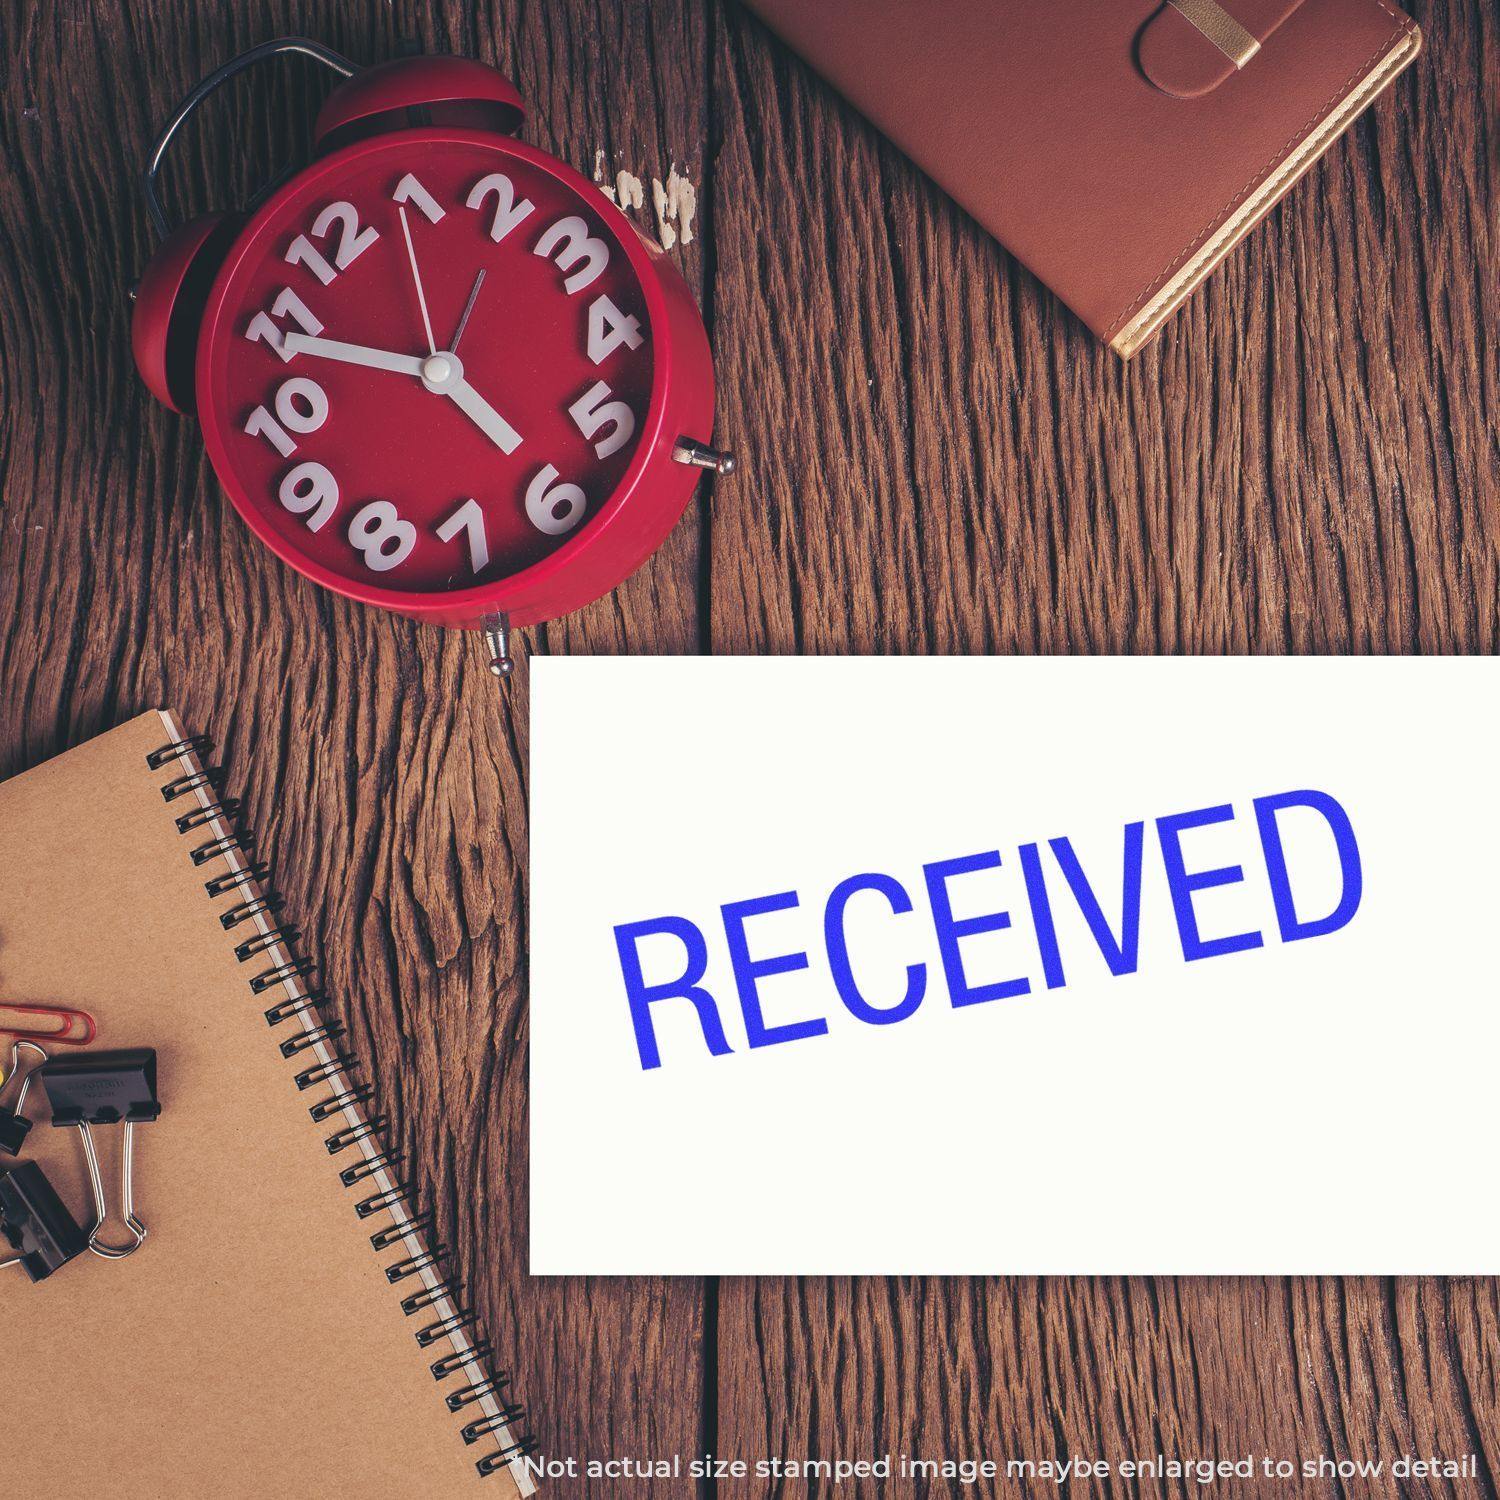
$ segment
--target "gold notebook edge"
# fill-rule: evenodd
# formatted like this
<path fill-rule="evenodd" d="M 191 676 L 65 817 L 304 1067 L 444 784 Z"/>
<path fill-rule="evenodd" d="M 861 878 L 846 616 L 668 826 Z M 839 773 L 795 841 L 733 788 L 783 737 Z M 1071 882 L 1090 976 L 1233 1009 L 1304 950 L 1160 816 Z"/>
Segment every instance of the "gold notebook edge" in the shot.
<path fill-rule="evenodd" d="M 278 939 L 276 924 L 261 912 L 250 919 L 258 934 L 267 942 L 261 953 L 276 967 L 293 969 L 292 976 L 279 981 L 267 994 L 289 1000 L 308 999 L 308 989 L 295 972 L 295 954 Z M 243 854 L 233 843 L 234 828 L 216 811 L 205 820 L 215 839 L 227 845 L 221 857 L 239 879 L 237 888 L 246 900 L 263 899 L 265 894 Z M 329 1070 L 326 1080 L 335 1096 L 352 1093 L 351 1081 L 338 1060 L 337 1049 L 321 1040 L 310 1048 L 310 1055 Z M 403 1230 L 401 1242 L 412 1256 L 428 1253 L 432 1237 L 414 1222 L 415 1216 L 394 1207 L 388 1210 L 395 1226 Z M 520 1454 L 503 1465 L 518 1497 L 535 1495 L 537 1485 Z M 479 1352 L 462 1326 L 443 1334 L 452 1355 L 472 1361 Z M 191 738 L 172 709 L 156 708 L 156 712 L 171 743 L 187 745 Z M 346 1127 L 368 1126 L 370 1120 L 360 1102 L 352 1101 L 340 1107 L 339 1116 Z M 437 1295 L 431 1305 L 440 1322 L 452 1319 L 460 1312 L 457 1302 L 445 1294 Z M 206 769 L 195 748 L 187 748 L 179 758 L 186 772 L 203 777 Z M 430 1293 L 437 1292 L 445 1278 L 431 1265 L 418 1272 L 422 1287 Z M 482 1416 L 501 1418 L 499 1397 L 488 1393 L 474 1402 Z M 387 1194 L 399 1185 L 386 1167 L 379 1167 L 369 1180 Z M 380 1153 L 381 1136 L 368 1136 L 356 1143 L 367 1161 Z M 202 784 L 191 793 L 202 810 L 215 806 L 215 796 Z M 503 1421 L 491 1435 L 510 1445 L 516 1439 L 509 1423 Z M 319 1025 L 305 1014 L 299 1019 L 307 1031 Z M 434 1399 L 442 1396 L 434 1384 Z M 455 1429 L 452 1440 L 460 1441 Z"/>
<path fill-rule="evenodd" d="M 1422 41 L 1421 29 L 1413 23 L 1403 28 L 1393 44 L 1368 74 L 1329 111 L 1202 245 L 1199 250 L 1110 341 L 1110 348 L 1127 360 L 1148 343 L 1178 308 L 1212 273 L 1258 221 L 1329 148 L 1337 139 L 1420 52 Z"/>

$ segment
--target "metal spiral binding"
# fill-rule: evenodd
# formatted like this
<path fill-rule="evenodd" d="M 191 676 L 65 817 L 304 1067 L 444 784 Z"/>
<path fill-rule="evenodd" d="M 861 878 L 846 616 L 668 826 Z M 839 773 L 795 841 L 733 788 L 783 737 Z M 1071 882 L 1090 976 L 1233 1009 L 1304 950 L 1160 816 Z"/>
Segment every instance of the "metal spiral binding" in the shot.
<path fill-rule="evenodd" d="M 395 1187 L 387 1191 L 367 1197 L 356 1204 L 356 1216 L 361 1219 L 372 1217 L 377 1213 L 404 1202 L 409 1204 L 411 1200 L 411 1189 L 408 1183 L 398 1181 Z"/>
<path fill-rule="evenodd" d="M 297 1015 L 312 1012 L 318 1012 L 326 996 L 323 991 L 314 989 L 271 1007 L 264 1013 L 268 1026 L 275 1027 Z"/>
<path fill-rule="evenodd" d="M 524 1417 L 524 1407 L 516 1402 L 501 1407 L 496 1416 L 483 1418 L 467 1425 L 460 1431 L 465 1444 L 471 1444 L 500 1427 L 512 1425 Z"/>
<path fill-rule="evenodd" d="M 341 1052 L 334 1055 L 329 1062 L 316 1064 L 295 1075 L 294 1081 L 299 1091 L 304 1091 L 340 1073 L 349 1074 L 361 1066 L 351 1054 Z"/>
<path fill-rule="evenodd" d="M 477 1315 L 471 1312 L 464 1312 L 428 1325 L 417 1332 L 416 1341 L 420 1348 L 427 1348 L 456 1331 L 475 1326 L 478 1321 Z"/>
<path fill-rule="evenodd" d="M 370 1236 L 372 1247 L 378 1251 L 383 1251 L 401 1243 L 408 1234 L 429 1235 L 436 1230 L 436 1216 L 432 1210 L 409 1218 L 404 1222 L 396 1223 Z"/>
<path fill-rule="evenodd" d="M 179 777 L 160 788 L 164 802 L 173 802 L 200 789 L 211 789 L 216 792 L 222 784 L 223 774 L 217 767 L 204 770 L 193 771 Z"/>
<path fill-rule="evenodd" d="M 400 1152 L 383 1151 L 352 1167 L 340 1171 L 340 1179 L 344 1186 L 351 1187 L 372 1176 L 379 1170 L 392 1168 L 403 1159 Z"/>
<path fill-rule="evenodd" d="M 537 1447 L 535 1440 L 527 1435 L 518 1438 L 477 1462 L 475 1467 L 481 1477 L 487 1477 L 505 1467 L 515 1460 L 535 1452 Z M 515 1407 L 516 1413 L 522 1413 L 525 1408 Z"/>
<path fill-rule="evenodd" d="M 206 806 L 200 806 L 174 820 L 179 833 L 184 834 L 209 824 L 216 819 L 229 823 L 238 817 L 241 805 L 237 799 L 229 798 L 210 803 Z"/>
<path fill-rule="evenodd" d="M 387 1281 L 394 1285 L 429 1268 L 436 1268 L 448 1253 L 448 1247 L 440 1244 L 384 1268 Z"/>
<path fill-rule="evenodd" d="M 280 897 L 261 895 L 236 905 L 220 915 L 219 919 L 222 927 L 230 931 L 242 922 L 253 918 L 258 915 L 272 915 L 281 908 L 282 904 Z"/>
<path fill-rule="evenodd" d="M 309 1108 L 309 1114 L 314 1122 L 321 1123 L 343 1113 L 347 1108 L 368 1102 L 374 1093 L 373 1088 L 368 1085 L 358 1085 L 321 1101 Z"/>
<path fill-rule="evenodd" d="M 310 959 L 298 959 L 292 962 L 269 969 L 251 978 L 249 984 L 252 993 L 257 994 L 293 979 L 301 978 L 310 975 L 314 967 Z"/>
<path fill-rule="evenodd" d="M 200 866 L 222 856 L 233 848 L 246 853 L 253 845 L 253 840 L 243 833 L 236 833 L 200 846 L 191 851 L 190 857 L 194 866 Z"/>
<path fill-rule="evenodd" d="M 283 1058 L 293 1059 L 299 1052 L 307 1050 L 321 1042 L 334 1042 L 347 1033 L 345 1028 L 337 1022 L 330 1022 L 306 1031 L 280 1044 Z"/>
<path fill-rule="evenodd" d="M 440 1299 L 454 1299 L 463 1292 L 463 1283 L 455 1278 L 445 1278 L 434 1285 L 419 1292 L 411 1294 L 402 1300 L 401 1309 L 405 1315 L 411 1316 L 417 1312 L 434 1305 Z"/>
<path fill-rule="evenodd" d="M 510 1384 L 509 1374 L 493 1369 L 491 1343 L 478 1332 L 478 1314 L 462 1304 L 463 1283 L 446 1271 L 447 1247 L 435 1241 L 436 1213 L 419 1211 L 410 1183 L 394 1174 L 403 1157 L 380 1140 L 389 1118 L 378 1113 L 336 1131 L 324 1142 L 333 1156 L 363 1141 L 374 1141 L 379 1148 L 337 1174 L 347 1189 L 370 1181 L 381 1190 L 362 1196 L 353 1206 L 360 1221 L 391 1210 L 392 1222 L 369 1237 L 377 1254 L 416 1242 L 425 1248 L 384 1268 L 392 1286 L 422 1276 L 425 1284 L 400 1300 L 401 1310 L 408 1318 L 430 1308 L 443 1314 L 416 1331 L 415 1342 L 423 1350 L 454 1341 L 453 1351 L 430 1362 L 431 1375 L 440 1383 L 456 1376 L 468 1382 L 444 1397 L 449 1411 L 456 1414 L 484 1400 L 491 1408 L 459 1431 L 466 1446 L 496 1434 L 509 1440 L 474 1464 L 481 1477 L 495 1473 L 538 1447 L 531 1434 L 520 1431 L 524 1407 L 498 1399 Z M 200 761 L 212 748 L 208 738 L 194 735 L 165 745 L 145 756 L 151 771 L 178 770 L 160 789 L 167 804 L 198 793 L 210 798 L 174 818 L 180 836 L 207 828 L 215 836 L 188 851 L 194 868 L 226 858 L 231 868 L 204 883 L 209 899 L 240 898 L 217 915 L 226 932 L 265 918 L 233 951 L 240 964 L 263 955 L 285 959 L 247 978 L 252 995 L 290 984 L 293 991 L 263 1013 L 270 1029 L 303 1017 L 298 1033 L 279 1044 L 282 1056 L 289 1061 L 322 1044 L 335 1049 L 347 1029 L 324 1015 L 325 992 L 303 984 L 316 966 L 292 951 L 302 935 L 297 927 L 276 922 L 282 899 L 264 890 L 270 872 L 244 857 L 255 847 L 253 838 L 235 825 L 242 804 L 219 794 L 223 772 Z M 353 1077 L 360 1063 L 339 1049 L 326 1062 L 319 1058 L 294 1076 L 299 1091 L 329 1083 L 335 1092 L 308 1109 L 314 1122 L 333 1121 L 372 1100 L 374 1087 Z M 382 1187 L 375 1180 L 382 1172 L 393 1186 Z"/>
<path fill-rule="evenodd" d="M 146 760 L 148 768 L 154 771 L 162 769 L 173 760 L 182 760 L 191 755 L 210 752 L 212 748 L 212 740 L 205 736 L 193 736 L 172 743 L 148 754 Z"/>
<path fill-rule="evenodd" d="M 300 929 L 292 925 L 280 926 L 273 925 L 263 933 L 258 933 L 236 946 L 234 952 L 237 961 L 245 962 L 250 958 L 278 944 L 285 947 L 295 944 L 300 939 Z"/>
<path fill-rule="evenodd" d="M 265 865 L 251 864 L 239 869 L 232 869 L 206 882 L 205 890 L 209 897 L 215 899 L 233 891 L 263 884 L 269 877 L 269 871 Z"/>
<path fill-rule="evenodd" d="M 324 1143 L 330 1155 L 336 1155 L 351 1146 L 371 1137 L 379 1135 L 390 1122 L 386 1115 L 377 1115 L 358 1124 L 344 1129 L 327 1138 Z"/>
<path fill-rule="evenodd" d="M 460 1412 L 470 1405 L 488 1395 L 495 1395 L 510 1385 L 509 1376 L 504 1374 L 490 1374 L 486 1373 L 466 1387 L 450 1394 L 445 1399 L 449 1410 L 455 1413 Z"/>
<path fill-rule="evenodd" d="M 439 1381 L 460 1370 L 467 1370 L 488 1360 L 493 1354 L 493 1349 L 489 1341 L 482 1339 L 464 1350 L 444 1356 L 431 1364 L 430 1369 L 435 1379 Z"/>

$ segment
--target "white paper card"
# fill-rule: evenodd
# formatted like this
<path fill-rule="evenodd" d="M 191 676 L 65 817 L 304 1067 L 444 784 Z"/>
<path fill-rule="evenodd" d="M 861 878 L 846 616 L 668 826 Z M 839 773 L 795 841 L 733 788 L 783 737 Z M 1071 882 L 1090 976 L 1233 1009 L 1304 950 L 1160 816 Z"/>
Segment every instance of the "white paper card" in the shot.
<path fill-rule="evenodd" d="M 1177 658 L 541 659 L 532 660 L 531 1253 L 534 1273 L 1500 1273 L 1500 1198 L 1492 1190 L 1500 1013 L 1496 976 L 1500 668 L 1493 659 Z"/>

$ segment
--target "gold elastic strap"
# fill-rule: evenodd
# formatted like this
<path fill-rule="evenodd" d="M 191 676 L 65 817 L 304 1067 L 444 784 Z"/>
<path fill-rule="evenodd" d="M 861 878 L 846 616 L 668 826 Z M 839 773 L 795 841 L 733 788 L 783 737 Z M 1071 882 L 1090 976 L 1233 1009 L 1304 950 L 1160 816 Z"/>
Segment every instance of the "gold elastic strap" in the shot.
<path fill-rule="evenodd" d="M 1250 33 L 1216 0 L 1168 0 L 1171 5 L 1239 68 L 1243 68 L 1260 48 L 1260 42 Z"/>

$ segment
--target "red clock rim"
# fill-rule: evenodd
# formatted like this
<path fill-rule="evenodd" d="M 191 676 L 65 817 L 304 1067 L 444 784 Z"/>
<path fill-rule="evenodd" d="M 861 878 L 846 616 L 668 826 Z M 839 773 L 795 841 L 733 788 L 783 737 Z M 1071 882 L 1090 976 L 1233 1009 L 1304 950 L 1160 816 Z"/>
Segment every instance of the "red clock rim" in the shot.
<path fill-rule="evenodd" d="M 416 617 L 451 616 L 471 610 L 476 626 L 487 613 L 506 611 L 508 596 L 534 590 L 601 542 L 636 490 L 660 442 L 667 409 L 666 390 L 672 356 L 666 298 L 641 235 L 629 218 L 577 169 L 533 146 L 483 130 L 429 126 L 404 129 L 352 143 L 316 160 L 281 186 L 245 225 L 214 281 L 205 310 L 197 355 L 196 396 L 205 443 L 216 474 L 236 511 L 260 540 L 289 567 L 338 594 Z M 622 246 L 641 285 L 652 339 L 653 371 L 648 409 L 634 454 L 619 483 L 593 517 L 557 549 L 522 570 L 477 586 L 451 591 L 389 589 L 353 580 L 304 555 L 273 529 L 244 493 L 229 457 L 220 408 L 213 399 L 212 352 L 228 318 L 225 303 L 234 276 L 289 195 L 391 145 L 397 139 L 414 145 L 463 144 L 482 146 L 529 163 L 585 197 Z"/>

